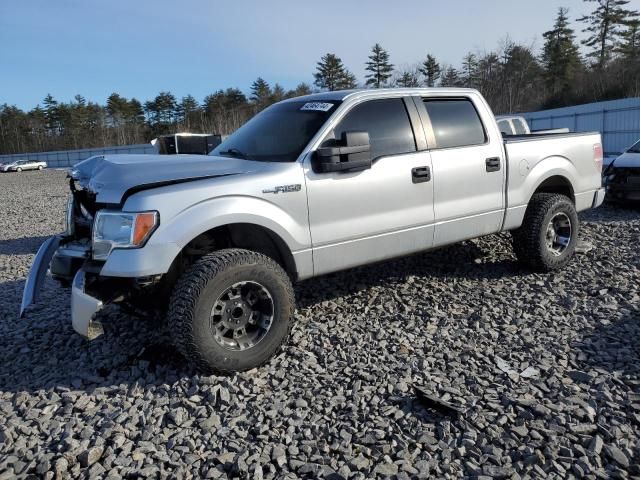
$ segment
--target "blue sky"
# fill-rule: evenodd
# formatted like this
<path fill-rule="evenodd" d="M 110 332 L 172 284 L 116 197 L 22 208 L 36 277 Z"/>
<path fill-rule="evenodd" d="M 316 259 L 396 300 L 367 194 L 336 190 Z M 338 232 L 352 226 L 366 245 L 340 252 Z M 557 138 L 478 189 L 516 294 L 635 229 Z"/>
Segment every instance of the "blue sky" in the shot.
<path fill-rule="evenodd" d="M 261 76 L 272 84 L 278 82 L 288 89 L 303 81 L 311 83 L 316 63 L 325 52 L 337 53 L 362 83 L 366 58 L 372 45 L 378 42 L 389 51 L 392 63 L 401 66 L 416 63 L 432 52 L 441 63 L 459 65 L 465 52 L 492 50 L 507 34 L 514 40 L 538 47 L 542 45 L 541 33 L 552 26 L 558 5 L 569 7 L 572 20 L 592 7 L 579 0 L 437 0 L 370 0 L 366 1 L 328 0 L 317 2 L 286 0 L 244 1 L 234 0 L 0 0 L 0 103 L 14 104 L 26 109 L 34 107 L 48 92 L 60 101 L 69 101 L 78 93 L 90 100 L 102 103 L 113 91 L 145 101 L 165 89 L 179 97 L 191 93 L 199 100 L 218 89 L 235 86 L 247 93 L 254 78 Z"/>

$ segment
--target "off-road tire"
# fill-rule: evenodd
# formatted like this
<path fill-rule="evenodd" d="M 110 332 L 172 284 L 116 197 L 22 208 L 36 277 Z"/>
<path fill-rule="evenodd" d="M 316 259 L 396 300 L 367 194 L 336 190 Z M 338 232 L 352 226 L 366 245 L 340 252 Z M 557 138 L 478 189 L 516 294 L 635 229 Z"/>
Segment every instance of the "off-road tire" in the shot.
<path fill-rule="evenodd" d="M 186 359 L 204 372 L 226 374 L 256 368 L 268 361 L 281 347 L 288 337 L 293 324 L 293 317 L 295 309 L 295 299 L 290 279 L 284 270 L 270 257 L 249 250 L 237 249 L 224 249 L 204 256 L 198 260 L 185 271 L 178 280 L 171 296 L 167 321 L 175 343 L 178 349 Z M 269 330 L 257 344 L 245 350 L 233 351 L 225 348 L 216 341 L 210 324 L 213 305 L 222 293 L 233 284 L 242 281 L 256 281 L 267 288 L 273 300 L 273 318 Z"/>
<path fill-rule="evenodd" d="M 579 220 L 574 206 L 571 200 L 564 195 L 549 193 L 538 193 L 533 196 L 527 208 L 521 228 L 511 232 L 514 252 L 521 263 L 535 271 L 547 272 L 563 268 L 571 259 L 575 251 L 579 230 Z M 569 243 L 564 251 L 557 256 L 550 252 L 547 246 L 545 237 L 548 224 L 554 216 L 560 212 L 564 213 L 569 219 L 571 223 L 571 234 Z"/>

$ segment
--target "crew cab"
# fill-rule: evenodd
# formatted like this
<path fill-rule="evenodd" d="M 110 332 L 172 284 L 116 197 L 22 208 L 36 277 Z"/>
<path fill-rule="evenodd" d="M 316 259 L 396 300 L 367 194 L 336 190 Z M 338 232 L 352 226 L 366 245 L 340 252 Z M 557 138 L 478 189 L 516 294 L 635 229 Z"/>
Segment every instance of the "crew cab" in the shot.
<path fill-rule="evenodd" d="M 96 314 L 108 303 L 120 302 L 144 311 L 154 309 L 164 312 L 177 347 L 189 361 L 207 371 L 230 372 L 255 368 L 268 360 L 286 340 L 291 327 L 295 306 L 292 283 L 348 268 L 410 254 L 493 233 L 511 231 L 516 257 L 529 268 L 547 272 L 568 264 L 575 250 L 579 226 L 577 212 L 601 205 L 605 193 L 601 187 L 602 149 L 599 133 L 535 134 L 504 139 L 487 102 L 473 89 L 427 88 L 363 90 L 326 92 L 282 101 L 260 112 L 206 156 L 182 156 L 179 162 L 169 155 L 104 155 L 79 163 L 70 174 L 71 193 L 66 214 L 67 231 L 46 241 L 38 251 L 25 286 L 21 314 L 35 300 L 48 268 L 54 278 L 71 284 L 71 322 L 78 333 L 90 337 L 100 331 Z"/>

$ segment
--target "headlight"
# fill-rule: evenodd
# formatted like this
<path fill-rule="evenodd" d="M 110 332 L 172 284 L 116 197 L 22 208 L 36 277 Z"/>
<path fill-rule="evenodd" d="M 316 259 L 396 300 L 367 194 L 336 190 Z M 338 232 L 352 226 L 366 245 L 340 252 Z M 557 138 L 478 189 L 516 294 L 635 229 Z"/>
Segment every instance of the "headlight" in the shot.
<path fill-rule="evenodd" d="M 97 260 L 106 260 L 111 251 L 115 248 L 142 248 L 159 223 L 159 216 L 157 212 L 147 212 L 131 213 L 111 211 L 99 211 L 95 217 L 92 236 L 93 258 Z"/>

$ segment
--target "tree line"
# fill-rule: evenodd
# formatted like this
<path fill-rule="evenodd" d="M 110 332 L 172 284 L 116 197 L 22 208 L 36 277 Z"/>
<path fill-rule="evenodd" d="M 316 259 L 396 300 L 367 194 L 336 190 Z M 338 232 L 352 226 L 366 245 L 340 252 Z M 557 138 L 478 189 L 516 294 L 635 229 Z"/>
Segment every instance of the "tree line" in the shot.
<path fill-rule="evenodd" d="M 610 99 L 640 96 L 640 13 L 628 8 L 629 0 L 584 0 L 595 5 L 591 13 L 575 20 L 587 37 L 579 45 L 567 8 L 559 7 L 553 26 L 542 34 L 543 46 L 538 53 L 534 46 L 515 42 L 506 37 L 492 52 L 467 52 L 460 66 L 442 63 L 432 54 L 426 53 L 423 60 L 412 65 L 397 67 L 392 63 L 390 53 L 379 44 L 374 45 L 365 63 L 365 78 L 362 84 L 335 53 L 327 53 L 317 62 L 313 85 L 302 83 L 289 91 L 277 84 L 271 85 L 260 76 L 252 83 L 248 97 L 239 88 L 227 88 L 208 95 L 200 102 L 190 94 L 179 99 L 169 92 L 161 92 L 152 99 L 144 102 L 112 93 L 104 105 L 89 101 L 77 94 L 71 102 L 59 102 L 49 94 L 33 110 L 25 111 L 8 104 L 0 105 L 0 154 L 43 151 L 144 143 L 159 135 L 181 131 L 229 134 L 262 109 L 283 99 L 319 91 L 357 88 L 440 86 L 476 88 L 483 94 L 496 114 L 544 109 Z"/>

